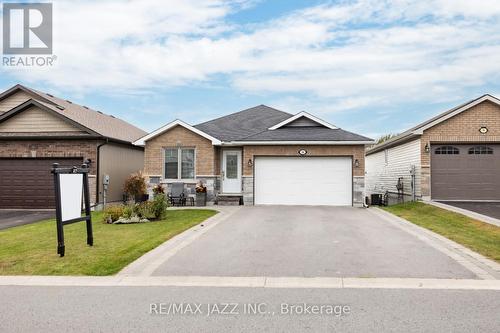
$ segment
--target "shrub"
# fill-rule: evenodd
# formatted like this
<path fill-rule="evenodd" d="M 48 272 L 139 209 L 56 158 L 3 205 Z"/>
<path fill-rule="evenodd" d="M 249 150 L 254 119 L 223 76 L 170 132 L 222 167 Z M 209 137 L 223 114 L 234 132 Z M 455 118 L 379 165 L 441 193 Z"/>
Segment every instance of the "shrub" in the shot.
<path fill-rule="evenodd" d="M 146 201 L 135 205 L 135 212 L 137 216 L 143 219 L 155 219 L 156 217 L 153 211 L 153 207 L 152 202 L 148 201 Z"/>
<path fill-rule="evenodd" d="M 153 201 L 151 201 L 152 205 L 152 210 L 154 214 L 156 219 L 164 218 L 167 210 L 168 204 L 165 194 L 159 194 L 154 197 Z"/>
<path fill-rule="evenodd" d="M 124 206 L 118 205 L 114 205 L 116 206 L 108 206 L 104 211 L 103 218 L 103 222 L 107 223 L 111 223 L 119 219 L 124 213 Z"/>
<path fill-rule="evenodd" d="M 123 214 L 122 216 L 128 219 L 132 217 L 134 214 L 135 205 L 133 204 L 125 206 L 124 205 Z"/>
<path fill-rule="evenodd" d="M 145 178 L 140 171 L 138 172 L 130 175 L 126 180 L 124 186 L 124 192 L 133 197 L 136 198 L 146 194 L 146 182 Z"/>

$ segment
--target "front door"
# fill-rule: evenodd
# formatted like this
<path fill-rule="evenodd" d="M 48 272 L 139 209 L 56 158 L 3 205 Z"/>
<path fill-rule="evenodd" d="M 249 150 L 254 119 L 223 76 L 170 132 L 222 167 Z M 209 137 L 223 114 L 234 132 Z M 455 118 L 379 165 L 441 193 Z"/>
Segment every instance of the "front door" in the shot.
<path fill-rule="evenodd" d="M 237 150 L 223 150 L 222 171 L 222 193 L 241 193 L 241 178 L 242 170 L 241 155 L 241 151 Z"/>

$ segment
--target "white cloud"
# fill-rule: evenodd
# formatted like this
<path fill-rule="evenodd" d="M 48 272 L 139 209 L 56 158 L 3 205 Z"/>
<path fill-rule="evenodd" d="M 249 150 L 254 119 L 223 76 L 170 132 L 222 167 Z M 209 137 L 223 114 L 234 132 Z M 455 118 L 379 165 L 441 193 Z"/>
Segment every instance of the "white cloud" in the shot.
<path fill-rule="evenodd" d="M 499 77 L 500 69 L 500 1 L 484 0 L 479 4 L 464 0 L 392 0 L 384 1 L 364 0 L 327 4 L 300 10 L 264 23 L 242 27 L 228 21 L 229 14 L 252 5 L 253 1 L 206 0 L 134 1 L 113 1 L 57 1 L 54 5 L 55 52 L 58 57 L 57 66 L 52 69 L 21 71 L 17 69 L 7 70 L 10 74 L 31 82 L 42 81 L 55 88 L 83 92 L 102 90 L 131 92 L 171 86 L 188 85 L 214 80 L 215 75 L 226 75 L 235 88 L 245 92 L 260 93 L 306 93 L 333 105 L 337 111 L 362 107 L 376 102 L 385 103 L 399 99 L 442 99 L 444 94 L 458 94 L 471 87 L 479 87 Z"/>

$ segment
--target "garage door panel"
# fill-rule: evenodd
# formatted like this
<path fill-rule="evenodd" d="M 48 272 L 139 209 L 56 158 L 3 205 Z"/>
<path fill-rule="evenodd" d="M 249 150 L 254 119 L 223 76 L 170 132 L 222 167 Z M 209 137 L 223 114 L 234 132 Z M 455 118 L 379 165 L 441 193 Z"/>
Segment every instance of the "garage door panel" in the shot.
<path fill-rule="evenodd" d="M 47 159 L 37 159 L 27 158 L 25 159 L 0 159 L 0 208 L 17 208 L 21 209 L 25 208 L 39 208 L 44 209 L 51 208 L 55 208 L 55 204 L 53 182 L 53 175 L 50 173 L 53 163 L 58 163 L 62 166 L 68 166 L 81 165 L 83 158 L 75 158 L 67 159 L 63 158 Z"/>
<path fill-rule="evenodd" d="M 308 205 L 352 205 L 352 159 L 348 157 L 256 157 L 255 162 L 255 204 Z"/>
<path fill-rule="evenodd" d="M 432 199 L 439 200 L 500 200 L 500 144 L 477 143 L 465 145 L 449 144 L 433 145 L 431 151 L 431 193 Z M 477 146 L 487 146 L 493 150 L 493 154 L 469 154 L 469 149 Z M 436 149 L 444 146 L 451 146 L 459 149 L 459 154 L 448 155 L 446 154 L 436 154 Z"/>

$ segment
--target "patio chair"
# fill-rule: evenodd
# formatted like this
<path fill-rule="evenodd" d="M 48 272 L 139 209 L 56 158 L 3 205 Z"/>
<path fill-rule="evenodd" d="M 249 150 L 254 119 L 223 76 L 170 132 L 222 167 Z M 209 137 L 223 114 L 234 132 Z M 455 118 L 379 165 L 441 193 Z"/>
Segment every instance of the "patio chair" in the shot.
<path fill-rule="evenodd" d="M 186 202 L 186 195 L 184 191 L 184 183 L 173 183 L 172 184 L 169 195 L 168 196 L 169 203 L 173 206 L 184 206 Z"/>

